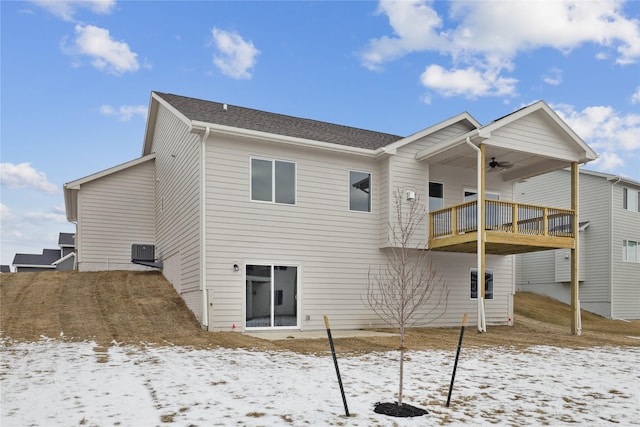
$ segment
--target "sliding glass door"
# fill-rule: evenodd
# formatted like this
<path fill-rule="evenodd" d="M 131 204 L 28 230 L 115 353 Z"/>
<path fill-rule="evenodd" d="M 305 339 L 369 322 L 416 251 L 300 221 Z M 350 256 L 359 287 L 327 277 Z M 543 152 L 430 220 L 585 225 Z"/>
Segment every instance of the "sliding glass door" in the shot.
<path fill-rule="evenodd" d="M 298 283 L 298 267 L 288 265 L 248 264 L 245 269 L 246 281 L 246 328 L 261 328 L 298 327 L 297 303 Z"/>

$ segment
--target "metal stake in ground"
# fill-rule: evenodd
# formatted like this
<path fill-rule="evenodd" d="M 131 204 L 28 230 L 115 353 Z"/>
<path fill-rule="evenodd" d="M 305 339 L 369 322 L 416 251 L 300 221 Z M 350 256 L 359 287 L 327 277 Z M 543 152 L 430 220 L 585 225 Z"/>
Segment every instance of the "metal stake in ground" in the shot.
<path fill-rule="evenodd" d="M 465 313 L 463 317 L 460 335 L 455 359 L 454 367 L 450 385 L 449 389 L 448 398 L 446 403 L 446 407 L 449 407 L 450 403 L 455 376 L 462 342 L 465 328 L 467 319 L 467 313 Z"/>
<path fill-rule="evenodd" d="M 345 410 L 345 413 L 348 418 L 349 412 L 345 395 L 338 364 L 335 350 L 331 332 L 328 317 L 324 314 L 324 320 L 326 328 L 332 354 L 336 372 L 340 389 Z"/>

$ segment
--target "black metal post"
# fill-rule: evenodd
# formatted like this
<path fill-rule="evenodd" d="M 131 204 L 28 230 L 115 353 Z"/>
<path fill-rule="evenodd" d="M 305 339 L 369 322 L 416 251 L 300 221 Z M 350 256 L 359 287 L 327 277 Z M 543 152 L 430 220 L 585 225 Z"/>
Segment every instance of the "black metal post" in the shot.
<path fill-rule="evenodd" d="M 461 349 L 465 327 L 467 319 L 467 313 L 465 313 L 463 318 L 460 335 L 456 354 L 453 372 L 450 384 L 448 396 L 446 404 L 446 408 L 450 406 L 450 402 L 457 368 L 459 356 Z"/>
<path fill-rule="evenodd" d="M 345 413 L 348 418 L 349 412 L 345 395 L 338 364 L 335 350 L 328 318 L 325 314 L 324 319 L 329 341 L 334 363 L 339 385 L 344 406 L 345 410 Z"/>

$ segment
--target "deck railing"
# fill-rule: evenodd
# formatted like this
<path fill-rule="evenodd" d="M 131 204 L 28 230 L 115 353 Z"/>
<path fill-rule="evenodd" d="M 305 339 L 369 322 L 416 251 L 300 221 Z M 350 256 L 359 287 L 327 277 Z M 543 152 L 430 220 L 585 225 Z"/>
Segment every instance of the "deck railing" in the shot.
<path fill-rule="evenodd" d="M 532 235 L 558 237 L 573 237 L 573 230 L 572 226 L 574 218 L 574 210 L 547 207 L 511 202 L 491 200 L 485 200 L 485 230 L 527 235 Z M 429 216 L 430 224 L 430 238 L 447 237 L 477 231 L 477 201 L 471 201 L 462 204 L 431 212 Z"/>

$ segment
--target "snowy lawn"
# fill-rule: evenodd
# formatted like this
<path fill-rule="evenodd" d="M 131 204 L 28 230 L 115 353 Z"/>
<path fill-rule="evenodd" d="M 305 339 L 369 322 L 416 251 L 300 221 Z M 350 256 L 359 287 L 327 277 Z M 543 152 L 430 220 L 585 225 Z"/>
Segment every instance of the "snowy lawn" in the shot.
<path fill-rule="evenodd" d="M 548 347 L 534 347 L 525 351 L 502 349 L 488 350 L 462 349 L 451 406 L 445 406 L 456 350 L 410 352 L 405 381 L 405 402 L 429 410 L 428 416 L 414 418 L 392 418 L 372 412 L 375 403 L 392 401 L 397 390 L 398 364 L 396 352 L 372 354 L 354 357 L 338 357 L 351 417 L 346 418 L 331 356 L 319 357 L 282 352 L 258 352 L 224 349 L 200 350 L 178 347 L 149 348 L 126 346 L 98 347 L 93 343 L 65 343 L 45 339 L 37 343 L 14 343 L 0 339 L 1 426 L 21 426 L 275 426 L 346 426 L 503 425 L 640 425 L 640 347 L 574 350 Z"/>

